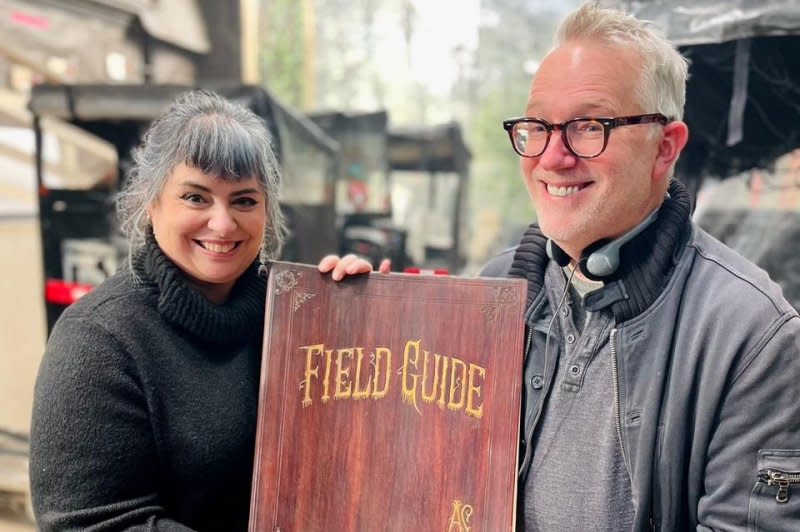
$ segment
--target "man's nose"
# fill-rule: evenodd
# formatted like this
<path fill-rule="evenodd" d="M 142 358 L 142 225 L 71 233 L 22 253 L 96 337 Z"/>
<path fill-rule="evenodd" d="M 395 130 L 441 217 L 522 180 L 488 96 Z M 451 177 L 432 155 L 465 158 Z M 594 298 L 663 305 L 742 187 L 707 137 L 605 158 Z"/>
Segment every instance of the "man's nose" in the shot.
<path fill-rule="evenodd" d="M 564 134 L 563 130 L 553 130 L 551 137 L 545 150 L 539 157 L 539 165 L 542 169 L 550 171 L 573 167 L 577 162 L 577 157 L 569 151 L 565 143 Z"/>
<path fill-rule="evenodd" d="M 209 228 L 219 235 L 224 236 L 233 232 L 237 229 L 238 225 L 235 219 L 231 214 L 229 210 L 226 206 L 219 205 L 213 208 L 208 224 Z"/>

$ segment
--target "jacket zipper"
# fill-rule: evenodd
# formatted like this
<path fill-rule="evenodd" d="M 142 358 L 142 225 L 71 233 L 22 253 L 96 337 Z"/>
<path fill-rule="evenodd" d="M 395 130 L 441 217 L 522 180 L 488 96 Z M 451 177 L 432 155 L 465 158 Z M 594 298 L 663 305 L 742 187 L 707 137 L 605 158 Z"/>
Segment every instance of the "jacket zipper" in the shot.
<path fill-rule="evenodd" d="M 777 486 L 778 490 L 775 498 L 778 503 L 787 503 L 790 497 L 790 485 L 800 485 L 800 472 L 788 472 L 772 469 L 763 469 L 758 472 L 759 481 L 769 486 Z"/>
<path fill-rule="evenodd" d="M 630 475 L 630 469 L 623 439 L 622 428 L 619 385 L 619 380 L 617 359 L 616 338 L 617 329 L 613 328 L 610 333 L 609 341 L 611 354 L 611 362 L 614 396 L 613 402 L 615 414 L 615 424 L 623 458 Z"/>
<path fill-rule="evenodd" d="M 528 327 L 529 331 L 527 338 L 524 354 L 524 360 L 527 360 L 528 354 L 531 346 L 533 334 L 534 332 L 534 327 L 530 325 L 529 329 Z"/>

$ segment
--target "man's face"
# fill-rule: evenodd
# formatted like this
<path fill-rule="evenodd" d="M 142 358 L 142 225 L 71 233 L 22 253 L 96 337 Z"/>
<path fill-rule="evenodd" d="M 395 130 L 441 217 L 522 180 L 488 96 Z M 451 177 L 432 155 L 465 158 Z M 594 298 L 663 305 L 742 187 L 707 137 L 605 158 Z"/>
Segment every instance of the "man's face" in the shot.
<path fill-rule="evenodd" d="M 635 125 L 611 129 L 605 152 L 595 158 L 581 159 L 571 154 L 563 144 L 561 131 L 554 131 L 545 152 L 537 158 L 522 158 L 523 175 L 543 233 L 554 240 L 575 259 L 587 245 L 600 239 L 620 236 L 635 226 L 662 202 L 666 188 L 667 173 L 653 170 L 663 132 L 655 125 Z M 525 116 L 540 118 L 552 123 L 561 123 L 575 117 L 613 117 L 653 113 L 655 109 L 642 109 L 637 94 L 643 59 L 634 51 L 592 42 L 570 42 L 558 48 L 545 58 L 536 75 L 531 90 Z"/>

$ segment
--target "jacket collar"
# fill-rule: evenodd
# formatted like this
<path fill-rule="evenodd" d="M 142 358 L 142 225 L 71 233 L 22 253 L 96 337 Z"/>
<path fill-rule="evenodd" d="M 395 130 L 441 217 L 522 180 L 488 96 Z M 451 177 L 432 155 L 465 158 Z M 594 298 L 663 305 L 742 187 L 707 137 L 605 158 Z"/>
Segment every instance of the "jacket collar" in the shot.
<path fill-rule="evenodd" d="M 606 280 L 604 287 L 587 294 L 585 302 L 588 309 L 593 310 L 610 307 L 618 324 L 630 319 L 645 311 L 663 291 L 668 282 L 677 257 L 689 232 L 691 206 L 688 191 L 682 183 L 673 179 L 669 188 L 669 193 L 659 210 L 658 218 L 639 235 L 622 247 L 620 255 L 620 268 Z M 544 287 L 544 273 L 549 260 L 545 250 L 547 239 L 536 224 L 531 224 L 524 234 L 514 256 L 508 276 L 528 279 L 527 306 L 531 306 Z"/>

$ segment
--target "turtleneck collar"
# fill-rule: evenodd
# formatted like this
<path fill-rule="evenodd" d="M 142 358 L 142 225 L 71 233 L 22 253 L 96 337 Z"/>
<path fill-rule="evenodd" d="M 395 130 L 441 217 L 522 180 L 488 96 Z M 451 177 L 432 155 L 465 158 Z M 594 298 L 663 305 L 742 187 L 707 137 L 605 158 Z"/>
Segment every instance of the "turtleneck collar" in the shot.
<path fill-rule="evenodd" d="M 665 288 L 674 265 L 674 257 L 685 236 L 690 224 L 690 198 L 685 186 L 677 180 L 671 180 L 668 196 L 660 207 L 658 217 L 650 226 L 621 248 L 619 269 L 606 280 L 604 287 L 586 295 L 586 304 L 595 310 L 606 306 L 610 307 L 618 323 L 631 319 L 647 309 Z M 509 276 L 528 279 L 527 303 L 529 308 L 544 286 L 544 273 L 549 260 L 545 248 L 547 239 L 536 224 L 531 224 L 524 234 L 515 253 Z"/>
<path fill-rule="evenodd" d="M 156 242 L 151 233 L 133 264 L 136 273 L 156 292 L 158 312 L 170 323 L 201 341 L 218 344 L 238 345 L 250 340 L 262 331 L 266 290 L 266 282 L 258 273 L 258 262 L 254 263 L 236 282 L 227 301 L 219 305 L 212 303 L 187 284 L 184 273 L 165 255 Z"/>

